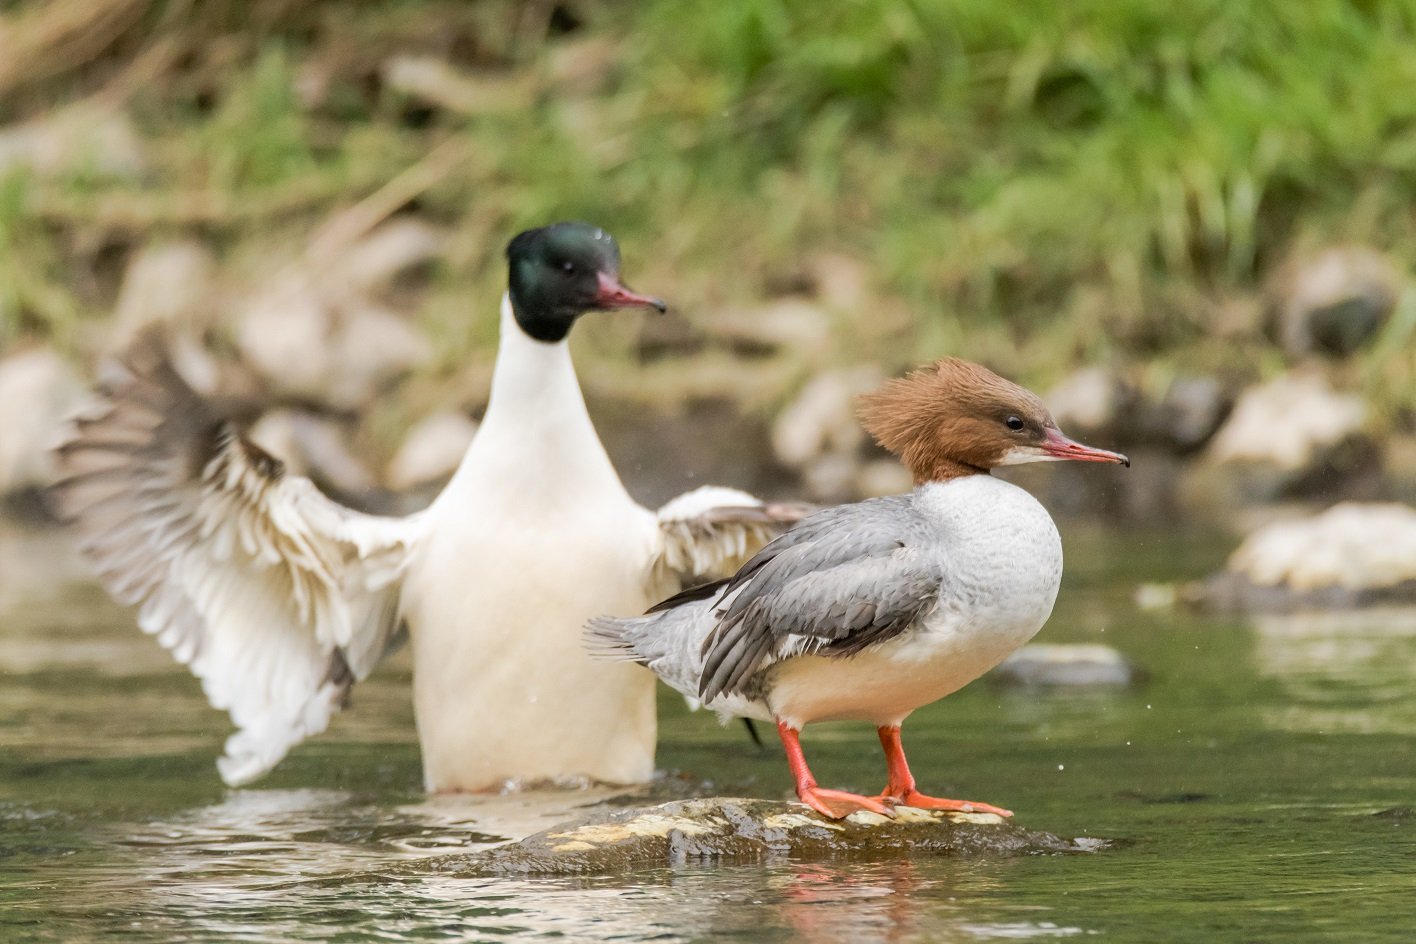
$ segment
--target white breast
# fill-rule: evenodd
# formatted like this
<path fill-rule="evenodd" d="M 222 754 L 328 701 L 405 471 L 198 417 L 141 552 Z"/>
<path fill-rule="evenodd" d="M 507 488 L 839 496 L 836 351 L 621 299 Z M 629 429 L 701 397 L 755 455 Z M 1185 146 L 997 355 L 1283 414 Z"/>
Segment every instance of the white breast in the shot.
<path fill-rule="evenodd" d="M 795 725 L 820 720 L 868 720 L 876 724 L 897 724 L 913 710 L 949 694 L 984 674 L 1036 634 L 1051 613 L 1060 580 L 1063 559 L 1059 535 L 1047 511 L 1026 491 L 990 476 L 976 475 L 921 487 L 916 493 L 917 508 L 937 525 L 938 545 L 946 576 L 938 607 L 920 624 L 893 640 L 849 658 L 799 657 L 782 664 L 771 679 L 770 711 Z"/>
<path fill-rule="evenodd" d="M 565 344 L 534 342 L 518 329 L 504 303 L 501 344 L 487 417 L 452 482 L 427 512 L 433 526 L 408 566 L 403 604 L 412 637 L 417 717 L 427 785 L 432 790 L 483 790 L 513 776 L 527 781 L 573 773 L 611 782 L 640 782 L 652 775 L 655 731 L 652 675 L 639 666 L 593 662 L 578 645 L 582 624 L 599 613 L 641 613 L 665 588 L 649 585 L 656 519 L 627 495 L 590 423 Z"/>

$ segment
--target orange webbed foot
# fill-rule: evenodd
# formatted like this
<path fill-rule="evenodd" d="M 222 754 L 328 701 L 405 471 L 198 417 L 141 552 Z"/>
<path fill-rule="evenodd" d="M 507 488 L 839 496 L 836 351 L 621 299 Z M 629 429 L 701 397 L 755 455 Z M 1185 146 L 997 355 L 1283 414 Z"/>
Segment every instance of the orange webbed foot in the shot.
<path fill-rule="evenodd" d="M 880 799 L 847 792 L 816 787 L 798 791 L 798 796 L 801 801 L 828 818 L 841 819 L 857 811 L 867 811 L 891 818 L 895 815 L 891 807 Z"/>
<path fill-rule="evenodd" d="M 922 794 L 915 790 L 909 790 L 896 795 L 883 794 L 877 799 L 894 805 L 929 810 L 938 810 L 960 812 L 990 813 L 1006 818 L 1014 816 L 1012 811 L 986 803 L 934 797 Z"/>

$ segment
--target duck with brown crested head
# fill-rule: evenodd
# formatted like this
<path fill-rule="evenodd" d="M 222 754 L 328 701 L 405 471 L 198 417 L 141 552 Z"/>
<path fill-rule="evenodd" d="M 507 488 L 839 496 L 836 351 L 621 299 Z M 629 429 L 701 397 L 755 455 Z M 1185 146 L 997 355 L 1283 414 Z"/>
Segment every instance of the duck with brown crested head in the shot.
<path fill-rule="evenodd" d="M 1051 613 L 1062 571 L 1061 539 L 1049 514 L 1028 492 L 989 474 L 996 467 L 1028 462 L 1068 460 L 1130 464 L 1124 455 L 1079 444 L 1063 434 L 1038 396 L 977 364 L 951 357 L 887 383 L 860 401 L 864 427 L 911 470 L 916 484 L 913 492 L 838 506 L 809 516 L 758 552 L 733 577 L 670 597 L 641 618 L 596 618 L 586 628 L 586 646 L 601 658 L 638 661 L 671 686 L 726 716 L 742 716 L 776 723 L 801 801 L 836 819 L 862 809 L 890 816 L 895 806 L 1012 814 L 990 804 L 925 796 L 917 790 L 901 744 L 900 725 L 909 714 L 978 678 L 1035 635 Z M 807 722 L 857 719 L 875 724 L 887 757 L 887 787 L 876 797 L 819 788 L 802 754 L 798 733 Z"/>

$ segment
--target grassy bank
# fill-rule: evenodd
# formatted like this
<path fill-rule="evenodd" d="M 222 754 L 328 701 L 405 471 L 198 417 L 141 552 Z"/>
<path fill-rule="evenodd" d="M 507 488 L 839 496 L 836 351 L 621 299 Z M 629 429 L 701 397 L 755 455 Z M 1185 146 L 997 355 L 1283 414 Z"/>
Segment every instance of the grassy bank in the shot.
<path fill-rule="evenodd" d="M 1 14 L 0 120 L 46 120 L 78 107 L 78 125 L 122 120 L 90 153 L 9 170 L 0 186 L 0 344 L 34 333 L 75 345 L 111 305 L 124 258 L 147 240 L 192 233 L 214 245 L 234 282 L 258 281 L 271 258 L 307 250 L 336 212 L 372 195 L 371 214 L 414 213 L 451 230 L 446 258 L 419 295 L 416 313 L 437 340 L 442 371 L 487 347 L 491 319 L 466 317 L 470 300 L 494 297 L 501 283 L 500 243 L 519 227 L 566 216 L 598 220 L 621 236 L 636 280 L 678 300 L 700 322 L 720 309 L 811 288 L 838 253 L 860 262 L 869 279 L 856 310 L 836 312 L 829 362 L 876 356 L 893 365 L 948 351 L 976 356 L 1041 385 L 1083 360 L 1148 364 L 1147 371 L 1262 369 L 1280 362 L 1260 333 L 1260 289 L 1287 258 L 1319 245 L 1357 241 L 1386 251 L 1404 272 L 1416 258 L 1416 99 L 1401 93 L 1416 81 L 1416 3 L 1403 0 L 1158 4 L 1144 0 L 1075 3 L 726 1 L 712 5 L 513 2 L 350 4 L 58 0 L 18 5 Z M 1411 318 L 1400 318 L 1348 374 L 1393 409 L 1416 398 Z M 610 334 L 601 344 L 608 363 L 634 349 L 632 337 Z"/>

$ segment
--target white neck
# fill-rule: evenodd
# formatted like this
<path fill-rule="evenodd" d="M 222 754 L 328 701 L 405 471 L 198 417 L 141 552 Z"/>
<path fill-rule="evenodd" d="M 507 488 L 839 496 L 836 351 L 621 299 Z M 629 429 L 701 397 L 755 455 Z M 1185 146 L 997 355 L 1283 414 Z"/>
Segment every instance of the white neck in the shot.
<path fill-rule="evenodd" d="M 524 493 L 537 489 L 549 500 L 568 490 L 582 495 L 587 491 L 624 493 L 623 487 L 592 425 L 571 359 L 567 341 L 540 342 L 527 335 L 516 321 L 508 295 L 502 296 L 499 346 L 488 407 L 480 428 L 445 495 L 469 488 L 486 489 L 489 483 L 508 483 Z"/>
<path fill-rule="evenodd" d="M 567 338 L 557 342 L 545 342 L 530 338 L 516 321 L 509 295 L 504 293 L 500 307 L 499 346 L 489 403 L 484 423 L 491 423 L 509 414 L 515 415 L 518 422 L 526 422 L 532 410 L 545 419 L 564 418 L 573 413 L 577 419 L 589 423 L 588 416 L 571 358 Z"/>

